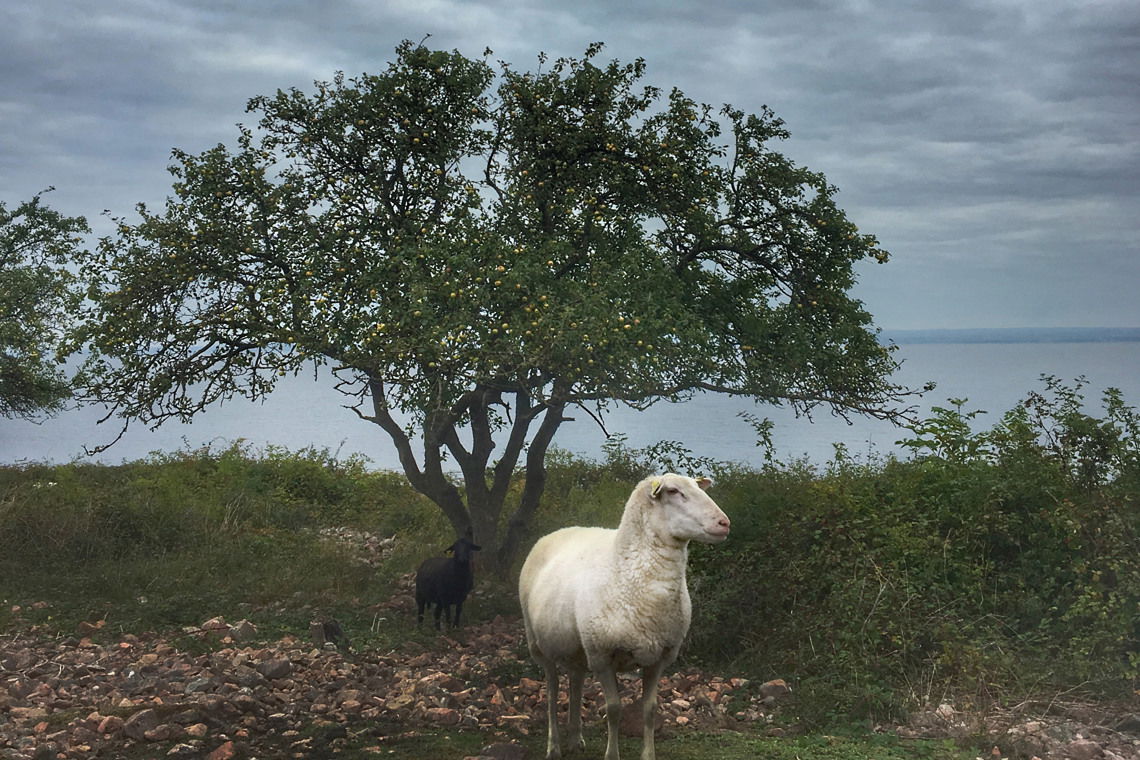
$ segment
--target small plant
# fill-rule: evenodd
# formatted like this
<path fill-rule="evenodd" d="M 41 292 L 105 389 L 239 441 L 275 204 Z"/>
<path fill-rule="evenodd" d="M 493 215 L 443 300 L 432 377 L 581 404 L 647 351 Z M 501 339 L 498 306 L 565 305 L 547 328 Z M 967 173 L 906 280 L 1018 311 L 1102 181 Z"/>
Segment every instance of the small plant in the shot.
<path fill-rule="evenodd" d="M 909 449 L 915 458 L 928 456 L 953 462 L 969 462 L 985 457 L 988 451 L 987 436 L 975 434 L 971 424 L 975 419 L 986 412 L 982 410 L 963 411 L 968 399 L 950 398 L 950 407 L 932 407 L 932 416 L 907 427 L 916 437 L 898 441 L 897 444 Z"/>

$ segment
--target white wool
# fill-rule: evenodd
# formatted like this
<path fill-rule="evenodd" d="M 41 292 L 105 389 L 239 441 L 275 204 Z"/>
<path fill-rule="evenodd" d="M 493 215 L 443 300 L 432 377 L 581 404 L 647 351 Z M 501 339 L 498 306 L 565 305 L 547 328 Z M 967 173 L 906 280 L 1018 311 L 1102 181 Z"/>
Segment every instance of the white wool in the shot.
<path fill-rule="evenodd" d="M 703 489 L 709 483 L 671 474 L 642 480 L 629 497 L 618 529 L 586 527 L 563 528 L 540 539 L 527 557 L 520 579 L 520 596 L 531 654 L 547 672 L 549 702 L 556 703 L 557 667 L 565 667 L 571 674 L 570 742 L 580 746 L 580 696 L 581 677 L 586 669 L 595 672 L 606 689 L 610 737 L 606 758 L 617 759 L 616 730 L 616 671 L 642 668 L 647 705 L 644 758 L 653 758 L 652 719 L 658 678 L 663 668 L 674 660 L 691 622 L 691 604 L 686 582 L 687 547 L 690 539 L 715 544 L 728 536 L 729 520 Z M 548 712 L 548 758 L 560 757 L 554 713 Z"/>

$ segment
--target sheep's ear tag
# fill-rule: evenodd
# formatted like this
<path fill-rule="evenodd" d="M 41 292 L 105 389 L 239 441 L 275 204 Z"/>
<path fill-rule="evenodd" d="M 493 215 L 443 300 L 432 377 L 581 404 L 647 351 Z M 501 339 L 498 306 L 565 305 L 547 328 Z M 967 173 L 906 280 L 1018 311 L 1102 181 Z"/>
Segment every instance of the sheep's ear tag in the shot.
<path fill-rule="evenodd" d="M 662 480 L 654 480 L 651 484 L 652 487 L 651 494 L 652 497 L 657 498 L 660 494 L 662 486 Z"/>
<path fill-rule="evenodd" d="M 707 491 L 712 484 L 712 479 L 705 477 L 700 477 L 696 479 L 696 482 L 702 491 Z"/>

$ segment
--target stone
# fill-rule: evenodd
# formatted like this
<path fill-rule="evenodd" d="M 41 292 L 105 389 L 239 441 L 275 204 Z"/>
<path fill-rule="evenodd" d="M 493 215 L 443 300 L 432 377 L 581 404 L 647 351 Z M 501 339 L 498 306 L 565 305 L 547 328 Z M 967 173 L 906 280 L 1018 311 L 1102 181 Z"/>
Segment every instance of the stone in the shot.
<path fill-rule="evenodd" d="M 97 729 L 99 733 L 104 735 L 117 733 L 123 729 L 124 723 L 123 717 L 115 716 L 105 716 L 100 722 Z"/>
<path fill-rule="evenodd" d="M 101 620 L 94 623 L 82 621 L 77 625 L 76 630 L 77 634 L 82 637 L 89 637 L 103 628 L 105 621 Z"/>
<path fill-rule="evenodd" d="M 759 688 L 759 693 L 762 698 L 767 698 L 778 699 L 791 693 L 791 687 L 782 679 L 775 679 L 762 684 Z"/>
<path fill-rule="evenodd" d="M 215 689 L 217 684 L 213 678 L 200 677 L 192 680 L 187 683 L 184 689 L 185 694 L 191 694 L 200 692 L 211 691 Z"/>
<path fill-rule="evenodd" d="M 457 725 L 460 720 L 460 713 L 454 709 L 448 708 L 433 707 L 426 710 L 426 714 L 429 720 L 440 725 L 451 726 Z"/>
<path fill-rule="evenodd" d="M 1063 755 L 1070 760 L 1096 760 L 1102 757 L 1103 751 L 1100 745 L 1096 742 L 1085 739 L 1075 739 L 1067 744 L 1062 750 Z"/>
<path fill-rule="evenodd" d="M 11 707 L 9 713 L 12 719 L 16 721 L 23 722 L 39 721 L 47 717 L 48 714 L 46 709 L 38 707 Z"/>
<path fill-rule="evenodd" d="M 527 748 L 521 745 L 511 742 L 503 742 L 489 745 L 483 748 L 480 752 L 480 757 L 485 758 L 490 758 L 494 760 L 527 760 L 529 754 Z"/>
<path fill-rule="evenodd" d="M 191 709 L 178 712 L 171 716 L 170 722 L 184 726 L 202 722 L 203 718 L 201 711 L 197 709 Z"/>
<path fill-rule="evenodd" d="M 268 679 L 273 680 L 283 678 L 291 674 L 293 669 L 291 661 L 285 658 L 274 658 L 258 663 L 256 670 L 263 676 Z"/>
<path fill-rule="evenodd" d="M 202 633 L 209 638 L 218 639 L 224 639 L 230 635 L 230 627 L 225 621 L 223 617 L 219 616 L 203 622 L 199 628 Z"/>
<path fill-rule="evenodd" d="M 207 755 L 207 760 L 230 760 L 236 756 L 236 750 L 233 741 L 227 741 L 221 745 Z"/>
<path fill-rule="evenodd" d="M 1117 722 L 1115 726 L 1116 731 L 1135 734 L 1140 734 L 1140 715 L 1132 712 L 1121 717 Z"/>
<path fill-rule="evenodd" d="M 249 640 L 257 635 L 257 629 L 255 625 L 247 620 L 243 619 L 230 627 L 229 634 L 231 638 L 238 642 Z"/>
<path fill-rule="evenodd" d="M 631 737 L 643 737 L 644 729 L 642 711 L 643 699 L 639 697 L 631 704 L 623 706 L 621 714 L 620 729 L 620 735 Z M 654 710 L 654 730 L 658 731 L 663 726 L 664 720 L 661 710 Z"/>
<path fill-rule="evenodd" d="M 179 728 L 169 724 L 161 724 L 144 732 L 144 737 L 147 741 L 154 742 L 163 742 L 171 740 L 180 734 Z"/>
<path fill-rule="evenodd" d="M 137 712 L 128 718 L 123 725 L 123 733 L 131 738 L 142 741 L 146 739 L 145 734 L 148 731 L 157 727 L 160 722 L 158 715 L 153 709 L 148 708 Z"/>

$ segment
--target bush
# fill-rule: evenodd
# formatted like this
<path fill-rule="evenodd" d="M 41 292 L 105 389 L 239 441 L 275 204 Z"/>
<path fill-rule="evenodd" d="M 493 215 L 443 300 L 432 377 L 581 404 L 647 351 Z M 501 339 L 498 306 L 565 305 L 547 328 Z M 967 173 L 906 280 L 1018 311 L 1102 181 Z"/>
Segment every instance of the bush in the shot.
<path fill-rule="evenodd" d="M 57 622 L 107 613 L 101 604 L 116 608 L 117 614 L 159 626 L 192 624 L 217 614 L 240 614 L 233 607 L 278 604 L 298 608 L 326 604 L 363 615 L 367 595 L 388 593 L 381 579 L 409 569 L 369 568 L 335 543 L 321 540 L 319 528 L 345 525 L 384 535 L 417 534 L 435 525 L 439 513 L 394 473 L 370 473 L 359 459 L 340 461 L 321 450 L 253 452 L 240 441 L 218 450 L 207 448 L 153 455 L 145 460 L 117 466 L 69 465 L 0 468 L 0 596 L 29 602 L 54 595 L 72 609 Z M 399 549 L 404 563 L 412 566 L 424 543 L 413 539 Z"/>
<path fill-rule="evenodd" d="M 636 450 L 615 439 L 601 464 L 557 450 L 550 455 L 544 505 L 531 527 L 534 538 L 568 524 L 616 525 L 632 485 L 647 473 L 667 469 L 714 475 L 714 497 L 733 519 L 733 534 L 725 545 L 691 547 L 690 578 L 695 616 L 682 659 L 762 681 L 779 676 L 793 682 L 800 717 L 818 724 L 845 723 L 852 717 L 884 722 L 930 702 L 952 701 L 960 708 L 1013 703 L 1078 687 L 1100 696 L 1128 695 L 1140 683 L 1140 423 L 1115 391 L 1105 392 L 1101 417 L 1090 415 L 1079 384 L 1072 388 L 1047 377 L 1044 391 L 1031 394 L 989 430 L 976 430 L 980 414 L 955 401 L 908 429 L 908 457 L 855 461 L 840 451 L 829 465 L 771 461 L 761 469 L 704 461 L 674 442 Z M 369 609 L 391 595 L 392 581 L 450 542 L 451 529 L 441 512 L 394 473 L 370 471 L 361 460 L 341 461 L 322 450 L 253 452 L 239 442 L 222 449 L 182 451 L 116 467 L 73 465 L 0 469 L 0 597 L 32 601 L 32 596 L 74 599 L 74 616 L 113 615 L 154 625 L 182 625 L 252 607 L 279 611 L 292 624 L 304 626 L 317 606 L 349 623 L 355 641 L 373 621 Z M 347 552 L 319 538 L 317 529 L 334 524 L 399 537 L 396 549 L 378 569 L 361 565 Z M 470 619 L 518 612 L 513 584 L 483 583 Z"/>
<path fill-rule="evenodd" d="M 973 431 L 974 414 L 958 400 L 910 429 L 912 458 L 860 464 L 841 457 L 821 472 L 803 463 L 770 467 L 717 490 L 717 500 L 734 519 L 733 537 L 727 545 L 693 550 L 692 585 L 698 593 L 689 656 L 726 667 L 758 668 L 757 677 L 785 677 L 799 682 L 804 711 L 821 722 L 851 714 L 878 720 L 899 717 L 911 707 L 953 697 L 961 706 L 1024 698 L 1029 690 L 1082 684 L 1101 693 L 1128 694 L 1137 679 L 1140 656 L 1140 543 L 1138 538 L 1136 417 L 1113 390 L 1105 394 L 1105 420 L 1087 415 L 1079 392 L 1047 377 L 1045 393 L 1035 393 L 988 432 Z"/>

